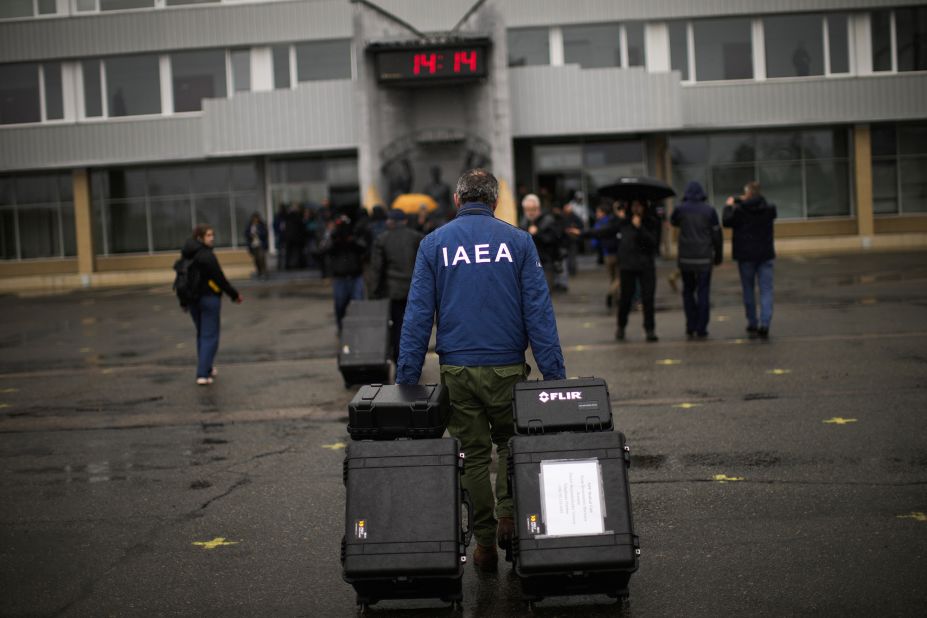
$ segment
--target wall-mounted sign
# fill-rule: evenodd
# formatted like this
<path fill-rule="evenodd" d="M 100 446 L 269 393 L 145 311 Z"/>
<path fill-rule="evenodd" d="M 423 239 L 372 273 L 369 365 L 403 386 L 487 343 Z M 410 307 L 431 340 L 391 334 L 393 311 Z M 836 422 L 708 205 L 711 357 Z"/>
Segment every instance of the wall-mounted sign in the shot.
<path fill-rule="evenodd" d="M 472 39 L 437 43 L 415 43 L 390 45 L 382 44 L 371 45 L 368 50 L 374 53 L 378 81 L 382 83 L 394 82 L 406 84 L 457 81 L 487 77 L 489 39 Z"/>

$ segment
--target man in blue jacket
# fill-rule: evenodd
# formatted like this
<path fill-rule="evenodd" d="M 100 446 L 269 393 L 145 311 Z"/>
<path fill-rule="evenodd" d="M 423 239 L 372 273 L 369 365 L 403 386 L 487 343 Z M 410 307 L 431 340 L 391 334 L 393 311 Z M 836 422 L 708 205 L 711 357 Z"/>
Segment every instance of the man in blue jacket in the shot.
<path fill-rule="evenodd" d="M 490 571 L 497 569 L 496 541 L 503 550 L 509 548 L 514 529 L 512 500 L 507 483 L 508 440 L 514 433 L 511 402 L 514 383 L 527 379 L 529 369 L 524 360 L 528 342 L 544 379 L 562 379 L 566 376 L 554 314 L 543 270 L 531 235 L 494 217 L 499 184 L 493 175 L 482 169 L 472 169 L 460 176 L 454 196 L 458 216 L 451 222 L 427 235 L 419 246 L 402 330 L 396 384 L 418 384 L 433 325 L 437 321 L 436 350 L 439 357 L 441 381 L 449 390 L 452 411 L 448 426 L 449 433 L 460 440 L 466 459 L 462 485 L 469 491 L 474 509 L 472 527 L 478 544 L 472 559 L 479 569 Z M 493 443 L 496 447 L 498 466 L 494 499 L 489 473 Z"/>

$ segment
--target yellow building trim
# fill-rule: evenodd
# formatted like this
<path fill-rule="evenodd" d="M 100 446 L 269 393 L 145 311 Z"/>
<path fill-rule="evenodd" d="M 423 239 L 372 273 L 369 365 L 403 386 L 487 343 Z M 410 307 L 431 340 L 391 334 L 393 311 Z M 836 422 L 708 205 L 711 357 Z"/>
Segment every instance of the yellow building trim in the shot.
<path fill-rule="evenodd" d="M 871 149 L 871 137 L 870 128 L 868 124 L 854 126 L 854 170 L 857 222 L 857 232 L 860 237 L 871 237 L 875 232 L 873 217 L 872 166 Z"/>

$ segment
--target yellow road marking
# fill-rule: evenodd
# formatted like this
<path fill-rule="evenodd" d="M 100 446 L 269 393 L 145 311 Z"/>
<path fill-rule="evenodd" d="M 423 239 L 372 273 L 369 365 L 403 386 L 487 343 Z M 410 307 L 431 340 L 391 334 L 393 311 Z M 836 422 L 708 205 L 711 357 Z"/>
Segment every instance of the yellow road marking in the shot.
<path fill-rule="evenodd" d="M 335 443 L 322 445 L 322 448 L 333 450 L 338 450 L 346 448 L 346 444 L 343 442 L 337 442 Z"/>
<path fill-rule="evenodd" d="M 583 345 L 577 345 L 573 347 L 573 351 L 579 352 L 584 351 L 588 348 L 587 347 Z"/>
<path fill-rule="evenodd" d="M 96 322 L 96 318 L 90 317 L 86 318 L 82 318 L 82 324 L 87 325 L 91 325 L 95 323 Z"/>
<path fill-rule="evenodd" d="M 0 403 L 0 409 L 6 409 L 12 406 L 9 405 L 11 404 L 4 403 Z"/>
<path fill-rule="evenodd" d="M 582 325 L 583 328 L 592 328 L 595 326 L 593 322 L 584 322 Z"/>
<path fill-rule="evenodd" d="M 869 297 L 859 300 L 860 304 L 865 305 L 873 305 L 878 303 L 878 300 L 874 298 Z"/>
<path fill-rule="evenodd" d="M 82 353 L 88 353 L 92 351 L 92 348 L 88 347 L 83 347 L 78 350 Z"/>
<path fill-rule="evenodd" d="M 108 375 L 114 373 L 114 369 L 112 368 L 107 368 L 102 370 L 102 374 L 104 375 Z"/>
<path fill-rule="evenodd" d="M 0 393 L 6 394 L 11 393 L 15 393 L 19 391 L 19 389 L 17 388 L 3 388 L 5 389 L 0 389 Z"/>
<path fill-rule="evenodd" d="M 791 373 L 791 370 L 789 369 L 773 368 L 775 369 L 767 370 L 766 374 L 777 375 L 785 375 Z"/>
<path fill-rule="evenodd" d="M 661 359 L 656 361 L 656 365 L 662 365 L 666 366 L 677 365 L 682 363 L 682 361 L 677 359 Z"/>
<path fill-rule="evenodd" d="M 186 344 L 184 343 L 177 343 L 175 347 L 178 349 L 182 349 L 185 348 Z"/>
<path fill-rule="evenodd" d="M 855 423 L 859 419 L 851 418 L 834 417 L 827 420 L 822 421 L 823 423 L 830 424 L 844 425 L 850 423 Z"/>
<path fill-rule="evenodd" d="M 897 515 L 896 518 L 903 519 L 912 519 L 919 522 L 927 522 L 927 513 L 921 512 L 911 512 L 910 514 L 904 515 Z"/>
<path fill-rule="evenodd" d="M 729 320 L 729 317 L 725 315 L 720 315 L 715 319 L 719 322 L 725 322 Z"/>
<path fill-rule="evenodd" d="M 700 406 L 700 404 L 687 402 L 682 403 L 672 406 L 676 408 L 687 409 L 695 408 Z"/>
<path fill-rule="evenodd" d="M 743 477 L 730 477 L 724 474 L 718 474 L 713 476 L 713 480 L 720 483 L 731 482 L 743 481 L 746 479 Z"/>
<path fill-rule="evenodd" d="M 202 547 L 203 549 L 210 550 L 214 549 L 221 546 L 228 546 L 237 544 L 240 542 L 232 541 L 228 541 L 223 537 L 217 537 L 210 541 L 194 542 L 193 541 L 193 545 Z"/>

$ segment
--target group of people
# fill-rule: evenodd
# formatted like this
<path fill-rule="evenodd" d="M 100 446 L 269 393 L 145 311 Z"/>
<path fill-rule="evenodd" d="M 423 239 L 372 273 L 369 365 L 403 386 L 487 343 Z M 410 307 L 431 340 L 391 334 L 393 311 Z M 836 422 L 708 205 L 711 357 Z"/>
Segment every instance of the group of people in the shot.
<path fill-rule="evenodd" d="M 447 431 L 460 441 L 466 463 L 461 481 L 473 500 L 472 529 L 477 542 L 472 561 L 482 571 L 498 569 L 498 549 L 510 549 L 514 532 L 513 503 L 506 477 L 508 442 L 514 433 L 511 399 L 512 387 L 532 372 L 524 356 L 529 343 L 542 378 L 550 381 L 567 376 L 551 299 L 551 278 L 541 251 L 546 224 L 534 210 L 534 200 L 525 197 L 527 229 L 511 226 L 494 217 L 499 187 L 496 177 L 484 169 L 470 169 L 459 178 L 453 197 L 458 216 L 426 235 L 407 227 L 404 213 L 391 212 L 387 229 L 374 240 L 370 259 L 371 295 L 390 298 L 392 315 L 401 325 L 395 336 L 396 384 L 418 384 L 434 326 L 441 381 L 449 391 L 451 410 Z M 593 230 L 568 232 L 577 236 L 598 239 L 610 269 L 618 271 L 621 291 L 617 334 L 623 338 L 634 288 L 640 288 L 648 340 L 655 340 L 653 317 L 654 260 L 659 242 L 659 216 L 642 201 L 635 201 L 611 213 L 602 207 Z M 734 232 L 734 259 L 738 260 L 743 285 L 748 331 L 767 336 L 772 313 L 772 222 L 776 215 L 775 207 L 765 202 L 756 183 L 749 183 L 742 196 L 729 198 L 721 220 Z M 698 183 L 690 183 L 670 220 L 679 232 L 679 266 L 682 272 L 688 333 L 695 337 L 707 335 L 708 295 L 712 267 L 721 261 L 721 237 L 718 217 Z M 222 292 L 241 303 L 242 296 L 226 281 L 213 254 L 214 231 L 207 226 L 197 226 L 183 253 L 195 259 L 205 273 L 200 298 L 189 308 L 197 330 L 197 384 L 209 384 L 215 376 L 213 360 L 218 342 L 218 316 Z M 358 240 L 358 228 L 344 213 L 331 224 L 321 244 L 332 256 L 332 270 L 355 272 L 365 250 Z M 495 446 L 498 464 L 495 488 L 491 482 L 490 466 Z M 761 309 L 757 319 L 753 285 L 760 279 Z M 340 293 L 354 296 L 360 283 L 354 281 Z"/>

